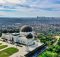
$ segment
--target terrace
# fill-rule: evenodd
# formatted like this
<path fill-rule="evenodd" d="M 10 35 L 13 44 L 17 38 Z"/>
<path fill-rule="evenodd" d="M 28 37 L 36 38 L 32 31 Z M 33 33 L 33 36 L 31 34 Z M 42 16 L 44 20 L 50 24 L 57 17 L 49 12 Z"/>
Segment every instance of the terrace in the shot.
<path fill-rule="evenodd" d="M 19 49 L 15 46 L 5 42 L 1 41 L 0 42 L 0 57 L 11 57 L 9 56 L 14 57 L 11 55 L 13 55 L 19 51 Z"/>
<path fill-rule="evenodd" d="M 8 43 L 3 41 L 2 39 L 0 42 L 1 49 L 0 50 L 1 55 L 0 53 L 0 57 L 25 57 L 23 56 L 28 55 L 29 51 L 28 52 L 28 46 L 24 45 L 20 45 L 14 44 L 14 45 L 9 43 L 8 41 Z M 36 49 L 37 48 L 33 48 L 33 50 L 30 46 L 29 48 L 31 51 L 32 51 Z M 40 43 L 39 45 L 41 45 Z M 33 46 L 32 45 L 32 47 L 33 47 Z M 2 54 L 3 54 L 3 55 L 2 56 Z"/>
<path fill-rule="evenodd" d="M 0 42 L 0 57 L 19 57 L 28 53 L 25 46 L 24 45 L 18 46 L 15 44 L 14 45 L 3 41 L 1 39 Z"/>

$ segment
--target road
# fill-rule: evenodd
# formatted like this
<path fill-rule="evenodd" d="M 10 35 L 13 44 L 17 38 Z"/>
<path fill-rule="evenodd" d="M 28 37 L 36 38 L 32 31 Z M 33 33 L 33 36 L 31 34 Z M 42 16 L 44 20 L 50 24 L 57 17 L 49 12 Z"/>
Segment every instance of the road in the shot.
<path fill-rule="evenodd" d="M 47 49 L 47 47 L 43 47 L 42 49 L 36 52 L 35 53 L 32 57 L 37 57 Z"/>
<path fill-rule="evenodd" d="M 26 54 L 26 57 L 37 57 L 47 49 L 47 46 L 43 46 L 45 45 L 39 47 L 33 51 L 29 52 L 31 53 Z"/>

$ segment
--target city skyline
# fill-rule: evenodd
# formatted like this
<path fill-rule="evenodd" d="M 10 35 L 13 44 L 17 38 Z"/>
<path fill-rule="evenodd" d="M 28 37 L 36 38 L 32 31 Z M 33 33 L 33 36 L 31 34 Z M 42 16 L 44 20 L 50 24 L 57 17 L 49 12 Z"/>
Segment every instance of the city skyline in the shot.
<path fill-rule="evenodd" d="M 60 0 L 11 0 L 13 1 L 9 0 L 0 0 L 0 17 L 33 17 L 40 16 L 53 17 L 60 17 Z"/>

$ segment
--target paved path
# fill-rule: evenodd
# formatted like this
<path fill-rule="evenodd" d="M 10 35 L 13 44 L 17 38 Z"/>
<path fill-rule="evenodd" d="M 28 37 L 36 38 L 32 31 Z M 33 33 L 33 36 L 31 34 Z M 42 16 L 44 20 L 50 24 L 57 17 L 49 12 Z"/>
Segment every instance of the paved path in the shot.
<path fill-rule="evenodd" d="M 18 49 L 20 50 L 16 53 L 10 56 L 11 57 L 25 57 L 21 55 L 23 55 L 27 54 L 26 49 L 26 47 L 25 46 L 19 47 L 15 45 L 4 42 L 0 41 L 1 44 L 2 42 L 2 45 L 7 45 L 9 46 L 0 50 L 1 51 L 5 49 L 10 47 L 14 47 Z"/>
<path fill-rule="evenodd" d="M 60 37 L 60 36 L 56 36 L 54 37 L 58 40 L 53 44 L 56 45 Z"/>
<path fill-rule="evenodd" d="M 35 52 L 35 54 L 31 57 L 37 57 L 47 49 L 48 48 L 44 47 L 39 51 Z"/>
<path fill-rule="evenodd" d="M 33 51 L 32 51 L 25 55 L 27 57 L 37 57 L 47 49 L 47 46 L 43 45 L 39 47 Z"/>

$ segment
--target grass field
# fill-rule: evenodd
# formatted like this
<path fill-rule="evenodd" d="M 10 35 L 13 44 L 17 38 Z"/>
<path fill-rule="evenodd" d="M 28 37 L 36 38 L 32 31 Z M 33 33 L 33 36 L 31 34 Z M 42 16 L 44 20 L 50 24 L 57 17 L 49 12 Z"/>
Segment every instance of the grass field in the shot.
<path fill-rule="evenodd" d="M 2 44 L 1 42 L 0 45 Z"/>
<path fill-rule="evenodd" d="M 5 48 L 9 45 L 1 45 L 0 48 L 1 49 Z"/>
<path fill-rule="evenodd" d="M 0 57 L 8 57 L 13 54 L 19 51 L 17 50 L 19 49 L 12 47 L 5 49 L 1 51 L 0 52 Z"/>

